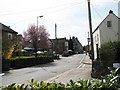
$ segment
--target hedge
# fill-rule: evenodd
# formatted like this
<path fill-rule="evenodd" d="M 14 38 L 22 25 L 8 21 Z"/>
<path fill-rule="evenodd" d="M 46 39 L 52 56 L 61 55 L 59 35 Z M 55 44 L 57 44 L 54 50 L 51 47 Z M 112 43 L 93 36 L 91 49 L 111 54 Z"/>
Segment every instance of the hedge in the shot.
<path fill-rule="evenodd" d="M 76 81 L 70 80 L 70 82 L 66 84 L 55 82 L 56 81 L 49 83 L 51 82 L 43 82 L 45 81 L 38 82 L 38 81 L 33 79 L 29 81 L 27 81 L 28 83 L 27 85 L 23 84 L 19 85 L 21 84 L 13 83 L 5 86 L 1 86 L 1 89 L 4 90 L 120 90 L 120 75 L 118 74 L 117 73 L 117 72 L 119 68 L 115 69 L 117 70 L 111 70 L 111 73 L 103 77 L 101 78 L 103 79 L 98 79 L 84 80 L 80 80 Z"/>
<path fill-rule="evenodd" d="M 32 58 L 33 57 L 29 58 L 22 58 L 14 60 L 11 60 L 11 67 L 15 69 L 18 68 L 23 68 L 37 65 L 41 64 L 50 63 L 48 62 L 53 62 L 53 60 L 54 62 L 53 57 L 40 57 L 34 58 L 36 57 Z"/>
<path fill-rule="evenodd" d="M 99 50 L 99 59 L 93 61 L 93 68 L 92 77 L 97 78 L 99 78 L 103 75 L 105 75 L 109 73 L 109 71 L 108 67 L 114 68 L 113 67 L 113 63 L 120 63 L 120 41 L 115 41 L 113 42 L 107 42 L 101 45 L 101 48 Z M 120 74 L 120 71 L 119 72 Z"/>

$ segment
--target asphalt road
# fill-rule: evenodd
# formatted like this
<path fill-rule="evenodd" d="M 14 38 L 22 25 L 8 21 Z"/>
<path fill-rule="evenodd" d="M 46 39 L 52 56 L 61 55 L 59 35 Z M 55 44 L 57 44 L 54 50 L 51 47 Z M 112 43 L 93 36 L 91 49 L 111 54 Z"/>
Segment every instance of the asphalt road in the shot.
<path fill-rule="evenodd" d="M 55 60 L 54 62 L 46 64 L 39 65 L 31 67 L 30 67 L 19 69 L 9 70 L 11 71 L 5 72 L 5 73 L 2 77 L 2 85 L 6 85 L 9 84 L 14 83 L 14 82 L 19 84 L 26 83 L 27 83 L 26 80 L 31 80 L 32 78 L 40 81 L 45 81 L 51 78 L 61 74 L 72 69 L 79 67 L 81 64 L 81 60 L 83 60 L 85 55 L 83 54 L 77 54 L 72 56 L 66 57 L 61 57 L 61 59 L 59 60 Z"/>

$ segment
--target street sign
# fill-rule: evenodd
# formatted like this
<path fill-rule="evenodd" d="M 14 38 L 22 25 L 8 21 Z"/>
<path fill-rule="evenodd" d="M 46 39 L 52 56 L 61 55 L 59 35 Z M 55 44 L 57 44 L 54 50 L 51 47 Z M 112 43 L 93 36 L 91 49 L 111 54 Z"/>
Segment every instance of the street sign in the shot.
<path fill-rule="evenodd" d="M 91 38 L 87 38 L 87 41 L 90 42 L 91 42 Z"/>

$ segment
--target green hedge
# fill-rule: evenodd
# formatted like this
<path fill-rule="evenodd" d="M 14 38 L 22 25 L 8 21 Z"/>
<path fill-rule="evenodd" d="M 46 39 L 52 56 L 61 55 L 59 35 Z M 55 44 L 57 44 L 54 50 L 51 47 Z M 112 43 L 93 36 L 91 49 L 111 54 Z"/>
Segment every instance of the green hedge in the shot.
<path fill-rule="evenodd" d="M 108 42 L 100 46 L 102 47 L 99 49 L 100 59 L 103 63 L 104 61 L 104 65 L 107 61 L 107 63 L 111 62 L 110 63 L 116 62 L 120 62 L 120 41 L 116 41 L 112 42 Z"/>
<path fill-rule="evenodd" d="M 94 60 L 93 63 L 93 70 L 91 75 L 93 76 L 91 77 L 97 78 L 101 78 L 101 76 L 108 74 L 110 72 L 108 68 L 109 67 L 113 68 L 113 63 L 120 63 L 120 41 L 116 41 L 112 42 L 107 42 L 101 45 L 101 48 L 99 50 L 99 59 L 98 60 Z M 119 72 L 120 74 L 120 71 Z"/>
<path fill-rule="evenodd" d="M 120 90 L 120 75 L 116 73 L 118 72 L 117 71 L 119 68 L 115 70 L 111 70 L 111 73 L 103 77 L 101 78 L 103 79 L 99 79 L 85 80 L 80 80 L 76 81 L 70 80 L 70 82 L 66 84 L 55 82 L 55 81 L 50 83 L 48 82 L 42 82 L 44 81 L 38 82 L 39 81 L 32 79 L 30 82 L 29 80 L 27 85 L 23 84 L 22 85 L 14 83 L 9 85 L 3 86 L 0 88 L 3 90 Z"/>

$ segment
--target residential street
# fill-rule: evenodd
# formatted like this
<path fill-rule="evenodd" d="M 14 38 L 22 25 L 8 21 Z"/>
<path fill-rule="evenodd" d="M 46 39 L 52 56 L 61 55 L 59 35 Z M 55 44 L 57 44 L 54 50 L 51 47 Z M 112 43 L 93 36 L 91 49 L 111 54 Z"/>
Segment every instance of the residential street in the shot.
<path fill-rule="evenodd" d="M 61 59 L 59 60 L 55 60 L 54 62 L 46 64 L 39 65 L 31 67 L 24 68 L 20 69 L 11 70 L 7 72 L 5 72 L 5 73 L 2 77 L 2 84 L 4 85 L 16 82 L 17 83 L 21 84 L 22 83 L 26 83 L 26 80 L 31 80 L 32 78 L 36 79 L 40 81 L 52 81 L 54 80 L 62 82 L 60 81 L 62 80 L 64 82 L 65 75 L 70 74 L 72 75 L 73 79 L 76 78 L 74 79 L 79 79 L 80 77 L 77 76 L 80 72 L 83 77 L 84 75 L 83 79 L 84 77 L 87 78 L 85 79 L 90 78 L 90 72 L 91 69 L 90 60 L 89 61 L 85 54 L 77 54 L 72 56 L 66 57 L 61 57 Z M 87 60 L 87 64 L 83 63 L 85 59 L 86 60 Z M 89 75 L 88 75 L 83 72 L 86 72 L 84 71 L 89 72 Z M 70 81 L 68 80 L 70 79 L 66 80 L 66 81 Z M 87 76 L 88 77 L 86 77 L 85 76 Z M 82 68 L 83 67 L 85 68 Z M 72 73 L 73 72 L 75 73 Z"/>

